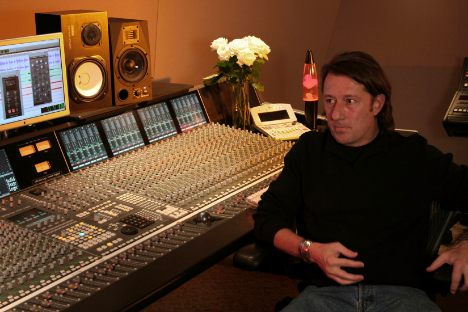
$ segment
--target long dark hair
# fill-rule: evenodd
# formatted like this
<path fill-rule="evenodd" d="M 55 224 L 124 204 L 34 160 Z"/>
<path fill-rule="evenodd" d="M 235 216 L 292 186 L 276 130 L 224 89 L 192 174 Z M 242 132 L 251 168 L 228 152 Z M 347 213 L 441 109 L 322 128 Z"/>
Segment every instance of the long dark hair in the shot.
<path fill-rule="evenodd" d="M 378 125 L 381 133 L 389 133 L 395 130 L 394 120 L 392 115 L 391 94 L 391 85 L 382 68 L 373 57 L 366 53 L 358 51 L 353 52 L 345 52 L 335 56 L 330 62 L 322 67 L 322 83 L 321 85 L 322 93 L 325 80 L 328 74 L 346 76 L 363 85 L 368 93 L 374 98 L 380 94 L 385 94 L 385 102 L 383 107 L 377 116 Z"/>

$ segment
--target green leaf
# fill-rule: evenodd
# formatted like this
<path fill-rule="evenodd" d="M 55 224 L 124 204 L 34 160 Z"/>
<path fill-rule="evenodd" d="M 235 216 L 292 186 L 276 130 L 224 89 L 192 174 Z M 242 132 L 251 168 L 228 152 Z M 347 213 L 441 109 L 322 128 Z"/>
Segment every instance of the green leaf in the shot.
<path fill-rule="evenodd" d="M 217 62 L 217 66 L 221 69 L 222 68 L 224 68 L 228 65 L 224 62 Z"/>
<path fill-rule="evenodd" d="M 264 91 L 264 85 L 260 82 L 256 82 L 252 83 L 252 86 L 256 89 L 262 92 Z"/>
<path fill-rule="evenodd" d="M 218 74 L 214 74 L 212 75 L 211 75 L 207 77 L 203 78 L 203 83 L 207 85 L 210 85 L 213 80 Z"/>
<path fill-rule="evenodd" d="M 223 76 L 223 74 L 219 74 L 213 81 L 213 84 L 219 83 L 218 82 Z"/>
<path fill-rule="evenodd" d="M 220 71 L 227 74 L 227 73 L 231 72 L 231 68 L 229 66 L 225 66 L 225 67 L 220 68 Z"/>
<path fill-rule="evenodd" d="M 203 78 L 203 83 L 206 85 L 212 85 L 216 84 L 223 75 L 222 73 L 220 74 L 216 74 Z"/>
<path fill-rule="evenodd" d="M 231 83 L 236 84 L 238 79 L 237 77 L 231 77 L 230 79 Z"/>
<path fill-rule="evenodd" d="M 241 68 L 241 66 L 236 63 L 233 64 L 233 69 L 236 70 L 240 70 Z"/>
<path fill-rule="evenodd" d="M 253 64 L 255 66 L 261 66 L 265 64 L 265 61 L 262 59 L 256 59 Z"/>
<path fill-rule="evenodd" d="M 229 63 L 237 63 L 238 59 L 236 55 L 235 55 L 231 57 L 230 56 Z"/>
<path fill-rule="evenodd" d="M 252 70 L 252 74 L 255 78 L 259 79 L 260 71 L 257 67 L 253 67 Z"/>
<path fill-rule="evenodd" d="M 210 70 L 211 70 L 215 68 L 219 66 L 218 65 L 214 65 L 214 66 L 206 70 L 205 73 Z"/>

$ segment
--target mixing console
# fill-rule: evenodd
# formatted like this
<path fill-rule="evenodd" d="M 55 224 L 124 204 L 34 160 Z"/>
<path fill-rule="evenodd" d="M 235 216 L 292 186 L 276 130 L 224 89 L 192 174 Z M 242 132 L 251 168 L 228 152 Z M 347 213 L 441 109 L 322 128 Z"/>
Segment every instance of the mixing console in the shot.
<path fill-rule="evenodd" d="M 0 206 L 0 311 L 71 311 L 97 293 L 153 263 L 159 261 L 172 252 L 226 222 L 250 206 L 246 198 L 266 188 L 282 169 L 284 157 L 291 147 L 291 143 L 212 123 L 133 150 L 133 143 L 139 144 L 140 134 L 134 126 L 133 114 L 129 114 L 103 122 L 107 138 L 121 144 L 132 144 L 132 150 L 107 159 L 103 151 L 102 142 L 94 128 L 90 126 L 88 131 L 69 130 L 58 134 L 68 147 L 64 148 L 70 159 L 85 161 L 88 166 L 2 198 Z M 75 140 L 84 140 L 93 146 L 92 150 L 78 149 L 71 143 Z M 103 153 L 102 161 L 89 165 L 96 157 L 101 158 Z"/>

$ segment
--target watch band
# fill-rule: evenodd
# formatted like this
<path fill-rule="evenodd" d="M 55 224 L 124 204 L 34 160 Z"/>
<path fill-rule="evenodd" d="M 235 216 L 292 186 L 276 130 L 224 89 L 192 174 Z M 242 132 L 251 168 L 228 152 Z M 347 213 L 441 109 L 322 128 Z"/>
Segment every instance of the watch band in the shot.
<path fill-rule="evenodd" d="M 299 250 L 302 258 L 304 262 L 308 263 L 308 264 L 312 263 L 310 260 L 309 248 L 312 243 L 312 241 L 305 239 L 301 241 L 299 245 Z"/>

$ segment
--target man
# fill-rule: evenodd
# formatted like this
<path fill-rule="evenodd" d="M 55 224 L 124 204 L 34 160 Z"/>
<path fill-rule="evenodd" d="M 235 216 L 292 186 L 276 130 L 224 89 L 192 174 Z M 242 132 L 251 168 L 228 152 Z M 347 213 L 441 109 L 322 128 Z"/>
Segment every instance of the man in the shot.
<path fill-rule="evenodd" d="M 440 311 L 422 290 L 426 271 L 433 271 L 445 263 L 453 265 L 451 292 L 456 293 L 462 274 L 466 280 L 459 290 L 468 290 L 468 242 L 462 242 L 455 248 L 440 255 L 427 269 L 423 264 L 429 225 L 429 208 L 432 201 L 440 203 L 443 208 L 468 212 L 468 167 L 453 164 L 451 154 L 444 155 L 418 134 L 405 138 L 394 131 L 391 101 L 391 86 L 380 65 L 369 55 L 362 52 L 351 52 L 338 55 L 322 69 L 322 87 L 328 130 L 320 133 L 311 132 L 304 134 L 287 155 L 282 173 L 263 196 L 255 216 L 255 230 L 257 237 L 292 255 L 303 259 L 304 279 L 309 285 L 284 311 L 349 311 L 359 309 L 365 311 Z M 297 234 L 291 230 L 295 219 L 297 227 Z"/>

